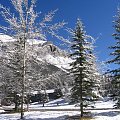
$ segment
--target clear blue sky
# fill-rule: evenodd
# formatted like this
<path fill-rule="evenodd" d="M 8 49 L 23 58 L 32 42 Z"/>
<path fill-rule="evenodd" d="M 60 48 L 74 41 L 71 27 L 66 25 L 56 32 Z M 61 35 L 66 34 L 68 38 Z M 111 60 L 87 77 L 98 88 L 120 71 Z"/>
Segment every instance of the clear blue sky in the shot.
<path fill-rule="evenodd" d="M 111 36 L 114 31 L 113 25 L 112 21 L 114 20 L 113 16 L 116 15 L 117 11 L 117 7 L 119 6 L 120 0 L 37 0 L 37 10 L 42 12 L 45 13 L 45 12 L 57 9 L 59 9 L 55 17 L 55 22 L 60 21 L 64 20 L 64 21 L 68 22 L 67 28 L 68 27 L 74 28 L 76 21 L 77 18 L 79 17 L 82 21 L 84 23 L 85 29 L 87 33 L 95 38 L 99 37 L 99 39 L 97 40 L 95 45 L 97 46 L 96 51 L 98 55 L 100 60 L 102 61 L 106 60 L 109 56 L 109 52 L 111 52 L 106 48 L 109 46 L 113 45 L 114 41 L 113 37 Z M 9 6 L 11 7 L 9 3 L 9 0 L 0 0 L 0 3 L 4 5 Z M 0 22 L 2 22 L 1 20 L 0 18 Z"/>

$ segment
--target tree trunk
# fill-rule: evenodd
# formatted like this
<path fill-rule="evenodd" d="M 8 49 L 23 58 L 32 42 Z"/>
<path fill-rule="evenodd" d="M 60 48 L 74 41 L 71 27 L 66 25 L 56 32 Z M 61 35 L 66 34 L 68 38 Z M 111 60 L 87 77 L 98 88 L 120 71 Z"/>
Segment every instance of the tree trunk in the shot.
<path fill-rule="evenodd" d="M 29 111 L 29 103 L 27 103 L 27 111 Z"/>
<path fill-rule="evenodd" d="M 24 117 L 24 96 L 25 84 L 24 86 L 25 80 L 25 64 L 26 60 L 25 62 L 25 56 L 26 46 L 25 42 L 26 42 L 25 36 L 24 34 L 23 43 L 24 41 L 23 46 L 23 53 L 24 51 L 23 56 L 23 73 L 22 86 L 22 90 L 21 103 L 21 119 L 25 118 Z"/>
<path fill-rule="evenodd" d="M 82 100 L 80 106 L 81 115 L 80 115 L 82 119 L 83 115 L 83 104 Z"/>
<path fill-rule="evenodd" d="M 29 107 L 30 101 L 29 94 L 27 97 L 27 111 L 29 111 Z"/>
<path fill-rule="evenodd" d="M 23 117 L 24 115 L 24 78 L 23 76 L 22 86 L 22 90 L 21 103 L 21 119 L 25 118 Z"/>
<path fill-rule="evenodd" d="M 18 102 L 18 98 L 19 99 L 16 92 L 14 92 L 14 100 L 15 106 L 14 111 L 16 111 L 17 113 L 19 104 Z"/>
<path fill-rule="evenodd" d="M 44 106 L 44 101 L 43 103 L 43 108 Z"/>
<path fill-rule="evenodd" d="M 18 109 L 18 104 L 16 100 L 15 105 L 15 110 L 17 113 Z"/>
<path fill-rule="evenodd" d="M 82 72 L 84 71 L 80 70 L 80 77 L 79 75 L 80 83 L 80 106 L 81 118 L 83 117 L 83 86 L 82 83 L 83 85 L 83 81 Z M 81 63 L 82 63 L 81 59 L 80 62 Z M 82 67 L 82 64 L 81 65 Z"/>
<path fill-rule="evenodd" d="M 83 105 L 82 92 L 82 85 L 79 86 L 81 87 L 80 90 L 81 88 L 80 93 L 80 107 L 81 117 L 83 117 Z"/>

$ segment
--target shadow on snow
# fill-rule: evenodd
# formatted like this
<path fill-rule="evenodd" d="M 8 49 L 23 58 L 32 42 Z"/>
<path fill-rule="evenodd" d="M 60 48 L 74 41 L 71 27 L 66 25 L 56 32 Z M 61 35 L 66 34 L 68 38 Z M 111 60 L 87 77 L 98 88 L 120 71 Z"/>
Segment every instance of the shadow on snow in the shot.
<path fill-rule="evenodd" d="M 96 113 L 95 112 L 94 116 L 107 116 L 112 117 L 116 116 L 120 114 L 120 111 L 104 111 L 106 112 Z"/>
<path fill-rule="evenodd" d="M 25 118 L 22 120 L 66 120 L 64 119 L 68 116 L 67 115 L 63 115 L 65 116 L 62 116 L 54 118 Z M 20 120 L 22 119 L 17 119 Z"/>

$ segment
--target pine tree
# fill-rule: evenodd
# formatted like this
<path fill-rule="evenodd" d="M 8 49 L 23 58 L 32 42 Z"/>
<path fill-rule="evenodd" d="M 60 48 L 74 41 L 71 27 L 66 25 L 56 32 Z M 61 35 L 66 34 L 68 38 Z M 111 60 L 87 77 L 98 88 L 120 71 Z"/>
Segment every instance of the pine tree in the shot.
<path fill-rule="evenodd" d="M 114 51 L 109 54 L 113 56 L 113 58 L 107 62 L 110 64 L 115 64 L 116 66 L 117 67 L 113 69 L 108 71 L 108 73 L 110 73 L 111 78 L 112 76 L 112 83 L 111 83 L 113 87 L 112 86 L 114 93 L 113 97 L 116 101 L 117 100 L 116 108 L 117 107 L 119 107 L 120 109 L 120 9 L 118 9 L 118 15 L 116 16 L 117 18 L 114 22 L 115 33 L 112 35 L 114 37 L 116 44 L 110 47 L 108 47 Z M 117 66 L 118 64 L 118 68 Z"/>
<path fill-rule="evenodd" d="M 71 102 L 76 103 L 80 103 L 81 118 L 82 116 L 83 118 L 83 108 L 87 106 L 89 103 L 90 102 L 94 100 L 95 95 L 93 91 L 94 90 L 95 82 L 95 77 L 96 75 L 94 74 L 95 70 L 95 66 L 94 68 L 95 63 L 94 62 L 95 58 L 92 52 L 93 52 L 93 47 L 92 42 L 90 42 L 86 39 L 89 39 L 90 36 L 86 35 L 82 22 L 78 19 L 77 22 L 76 27 L 72 34 L 73 34 L 73 40 L 71 48 L 72 50 L 71 56 L 73 59 L 73 63 L 71 65 L 71 74 L 73 74 L 75 79 L 74 78 L 74 83 L 71 92 Z"/>
<path fill-rule="evenodd" d="M 16 40 L 13 44 L 13 48 L 10 52 L 9 50 L 9 64 L 8 62 L 7 67 L 11 70 L 13 74 L 12 76 L 12 80 L 10 81 L 12 90 L 12 92 L 21 94 L 21 107 L 22 113 L 20 114 L 23 114 L 23 108 L 24 98 L 25 86 L 24 82 L 25 84 L 25 73 L 26 75 L 25 71 L 26 71 L 25 66 L 25 62 L 26 58 L 25 60 L 26 53 L 25 55 L 26 49 L 26 40 L 24 35 L 21 35 L 21 38 L 19 35 L 19 39 Z M 9 86 L 10 88 L 10 85 Z M 17 108 L 16 109 L 17 111 Z"/>

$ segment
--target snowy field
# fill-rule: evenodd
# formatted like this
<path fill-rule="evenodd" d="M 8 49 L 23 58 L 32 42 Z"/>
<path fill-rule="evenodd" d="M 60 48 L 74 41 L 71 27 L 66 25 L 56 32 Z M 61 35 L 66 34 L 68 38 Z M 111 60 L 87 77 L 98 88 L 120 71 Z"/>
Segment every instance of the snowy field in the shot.
<path fill-rule="evenodd" d="M 32 111 L 26 112 L 24 113 L 25 119 L 26 120 L 67 120 L 66 118 L 69 116 L 73 116 L 77 115 L 78 116 L 80 115 L 79 110 L 78 112 L 79 107 L 75 107 L 74 105 L 68 105 L 67 102 L 64 101 L 64 99 L 57 99 L 59 100 L 52 101 L 50 102 L 45 104 L 45 107 L 42 107 L 42 105 L 35 103 L 31 105 L 30 104 L 30 109 L 35 109 L 39 111 Z M 120 120 L 120 110 L 112 109 L 112 108 L 114 104 L 114 102 L 113 102 L 109 100 L 110 101 L 98 101 L 95 105 L 95 109 L 98 109 L 96 110 L 91 110 L 92 116 L 94 118 L 90 120 Z M 20 113 L 9 114 L 5 114 L 3 110 L 0 110 L 0 120 L 19 120 L 20 116 Z M 106 109 L 104 108 L 109 108 L 105 110 L 100 110 L 102 109 Z M 51 109 L 51 111 L 47 111 L 47 109 Z M 52 109 L 56 109 L 56 111 L 52 111 Z M 75 110 L 73 111 L 69 111 L 69 110 L 73 109 Z M 55 103 L 59 103 L 58 107 L 57 104 Z M 68 110 L 68 111 L 66 110 L 67 108 Z"/>
<path fill-rule="evenodd" d="M 41 112 L 35 111 L 37 112 L 25 112 L 25 120 L 65 120 L 65 119 L 68 115 L 71 116 L 75 115 L 79 115 L 79 112 L 75 111 L 56 111 L 52 112 L 52 111 Z M 93 120 L 120 120 L 120 110 L 119 112 L 114 110 L 99 110 L 101 111 L 97 110 L 99 111 L 92 111 L 92 112 L 94 116 L 93 115 Z M 20 114 L 16 113 L 14 114 L 0 114 L 0 120 L 18 120 L 20 118 Z"/>

